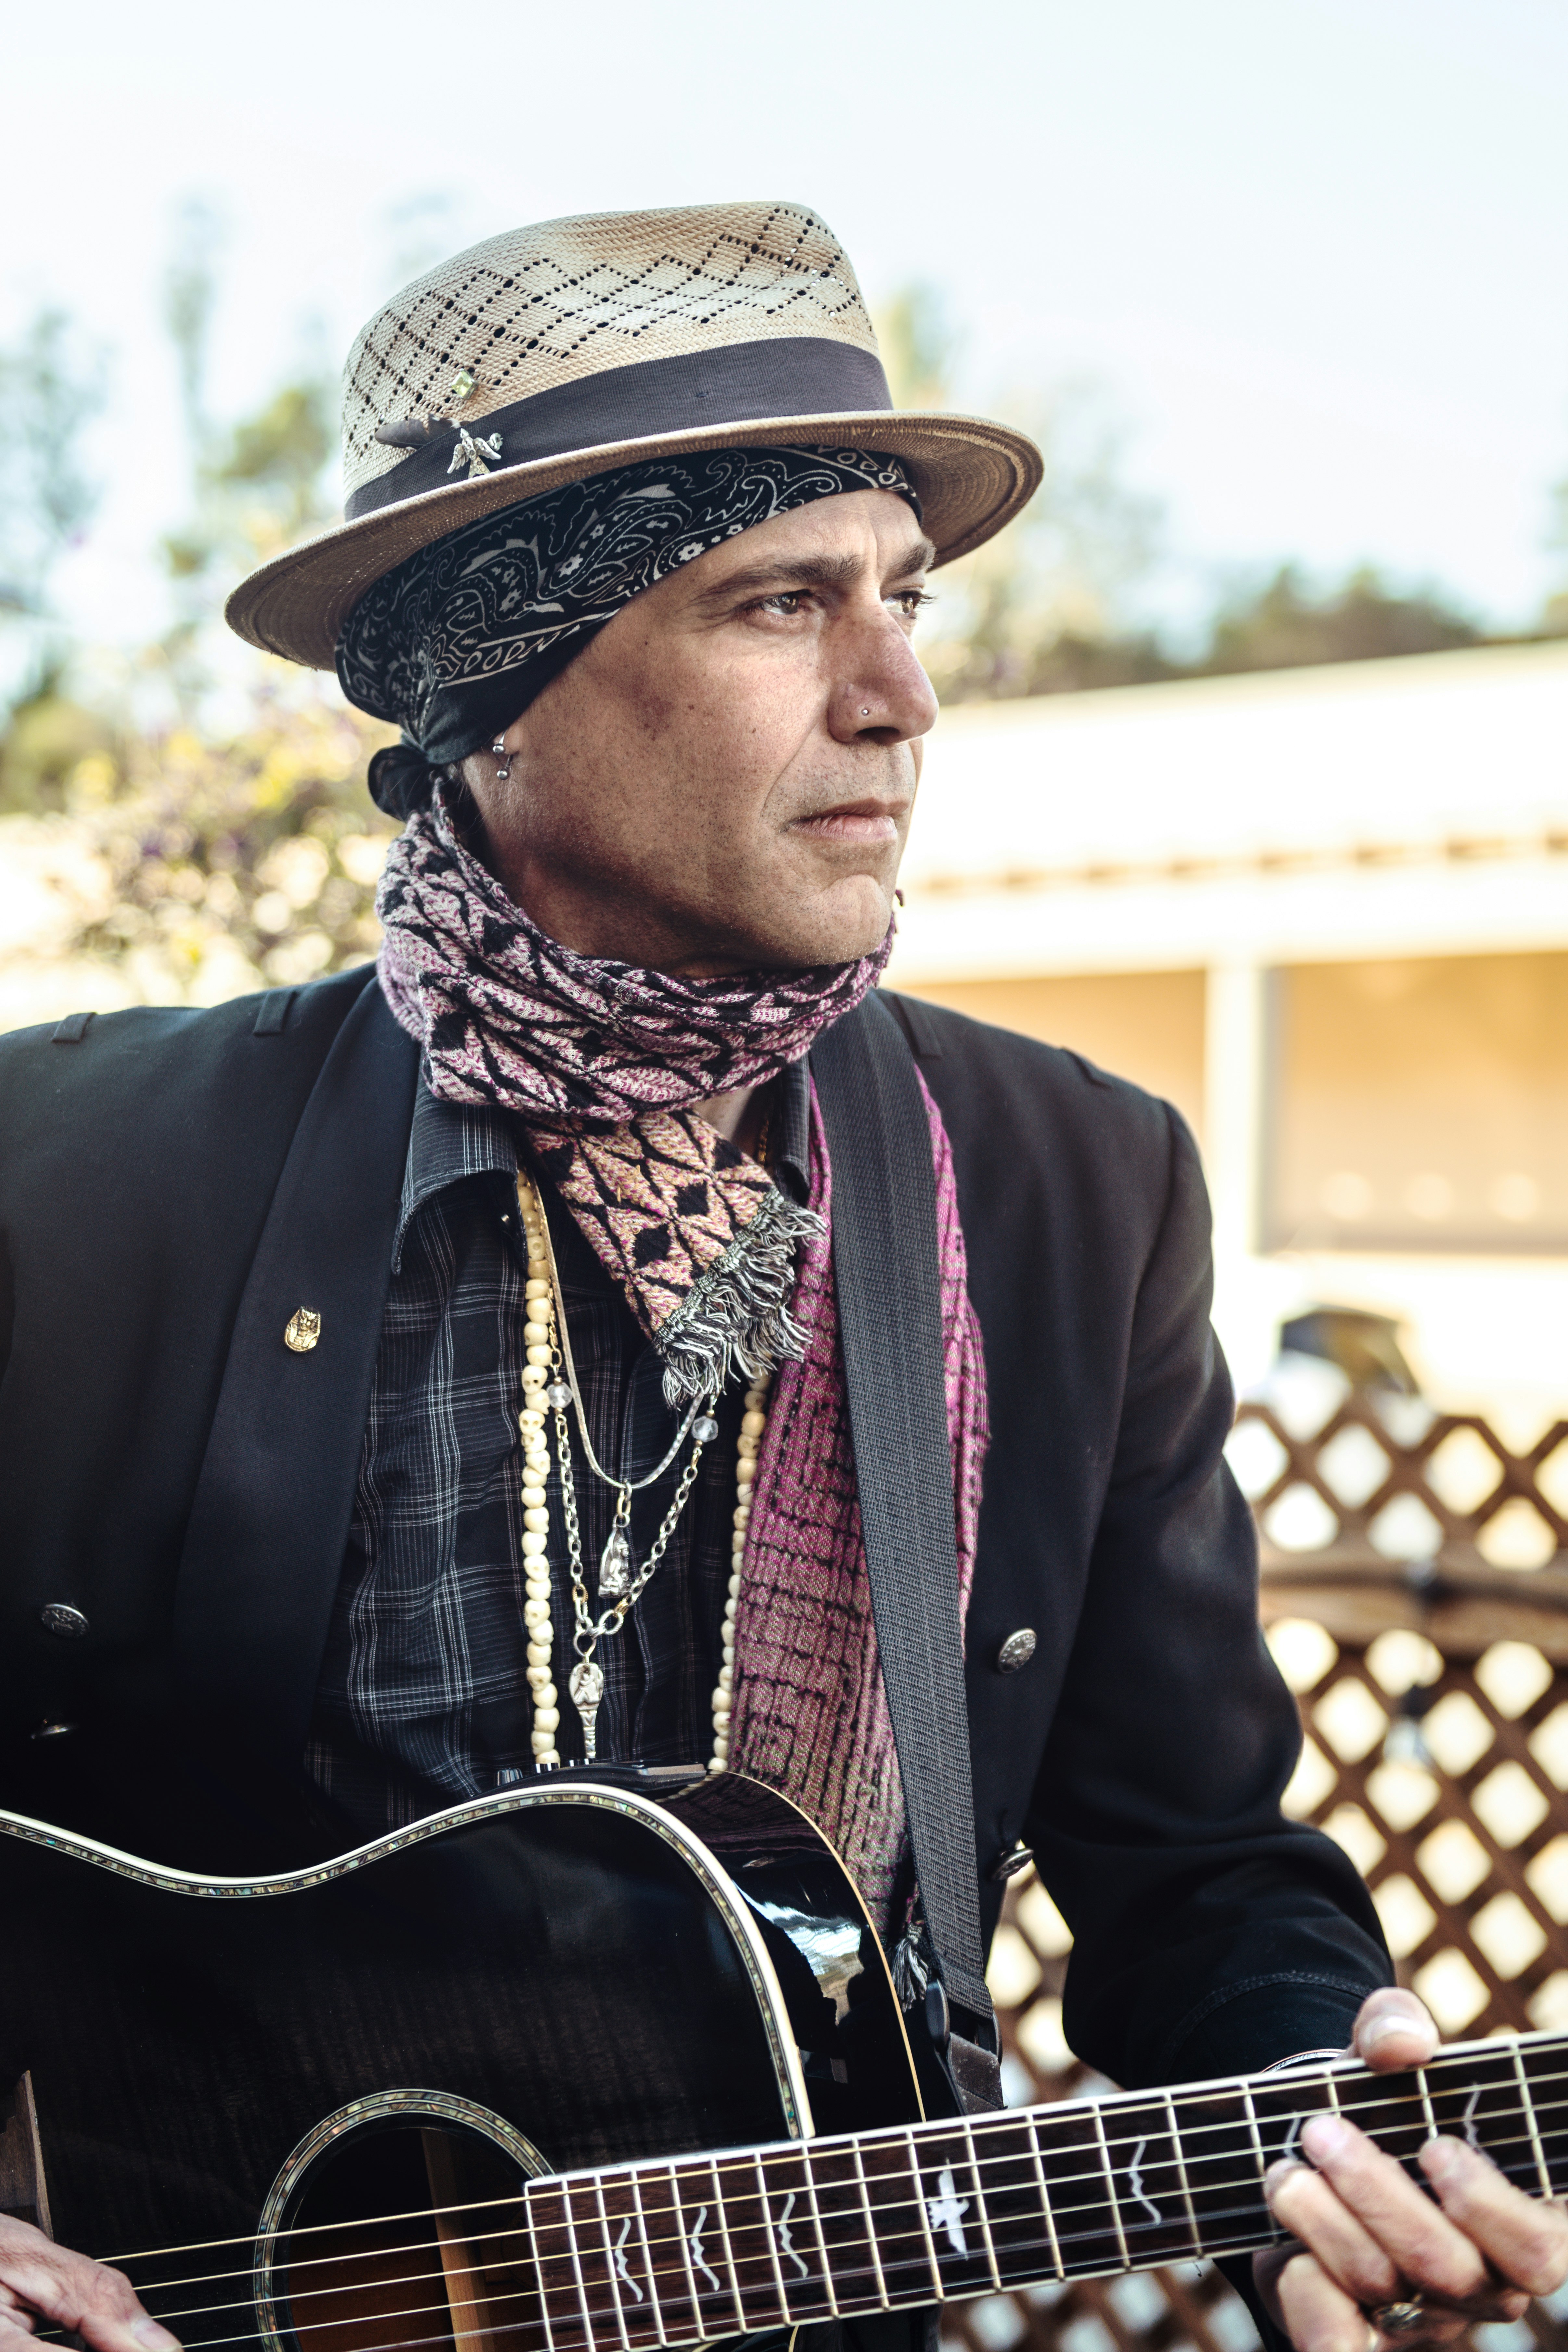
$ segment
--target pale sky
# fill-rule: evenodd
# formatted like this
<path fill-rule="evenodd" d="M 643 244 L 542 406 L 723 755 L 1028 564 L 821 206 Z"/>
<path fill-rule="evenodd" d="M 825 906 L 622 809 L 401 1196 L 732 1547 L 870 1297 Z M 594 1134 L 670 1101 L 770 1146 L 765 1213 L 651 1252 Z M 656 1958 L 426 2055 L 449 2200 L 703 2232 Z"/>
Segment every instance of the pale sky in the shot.
<path fill-rule="evenodd" d="M 230 221 L 213 392 L 221 413 L 251 408 L 294 369 L 312 333 L 337 363 L 362 319 L 393 289 L 393 206 L 450 191 L 452 246 L 563 213 L 749 195 L 813 204 L 846 243 L 874 303 L 914 278 L 936 283 L 967 337 L 962 398 L 974 407 L 1069 376 L 1098 377 L 1128 425 L 1128 477 L 1166 504 L 1167 567 L 1153 593 L 1174 611 L 1232 568 L 1297 557 L 1326 572 L 1368 558 L 1403 580 L 1429 576 L 1495 624 L 1525 624 L 1568 566 L 1545 550 L 1550 485 L 1568 475 L 1568 0 L 907 0 L 903 6 L 822 0 L 595 0 L 595 5 L 268 0 L 265 7 L 79 0 L 9 17 L 0 193 L 11 228 L 0 263 L 0 335 L 43 300 L 64 302 L 111 348 L 113 409 L 89 452 L 112 486 L 96 532 L 59 584 L 82 628 L 132 640 L 158 620 L 149 542 L 182 511 L 174 376 L 158 318 L 174 205 L 191 191 L 209 197 Z"/>

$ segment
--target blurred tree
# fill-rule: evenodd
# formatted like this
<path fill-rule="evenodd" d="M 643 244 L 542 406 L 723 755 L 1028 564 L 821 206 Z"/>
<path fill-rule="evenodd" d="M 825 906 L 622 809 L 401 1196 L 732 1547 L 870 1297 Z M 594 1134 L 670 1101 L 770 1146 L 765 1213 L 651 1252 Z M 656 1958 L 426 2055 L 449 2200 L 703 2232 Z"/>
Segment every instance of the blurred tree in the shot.
<path fill-rule="evenodd" d="M 937 606 L 919 640 L 922 656 L 942 702 L 1042 693 L 1096 684 L 1133 683 L 1171 674 L 1152 638 L 1127 626 L 1131 595 L 1152 564 L 1161 522 L 1158 503 L 1127 485 L 1123 468 L 1124 434 L 1101 386 L 1088 380 L 1068 380 L 1035 403 L 1000 403 L 1039 445 L 1047 464 L 1041 488 L 1022 516 L 984 548 L 939 572 L 932 585 Z"/>
<path fill-rule="evenodd" d="M 173 247 L 164 278 L 164 322 L 174 350 L 183 406 L 194 463 L 198 465 L 205 451 L 208 429 L 205 399 L 206 371 L 212 320 L 217 297 L 216 263 L 226 235 L 221 215 L 209 198 L 193 193 L 183 199 L 176 211 Z"/>
<path fill-rule="evenodd" d="M 939 572 L 917 643 L 943 703 L 1138 684 L 1182 677 L 1363 659 L 1454 648 L 1482 642 L 1482 630 L 1433 591 L 1397 592 L 1365 566 L 1337 584 L 1314 593 L 1292 563 L 1234 596 L 1215 615 L 1203 653 L 1184 661 L 1167 652 L 1153 631 L 1131 625 L 1134 592 L 1154 564 L 1161 526 L 1160 506 L 1126 479 L 1125 433 L 1101 386 L 1087 379 L 1067 379 L 1041 396 L 994 404 L 1036 439 L 1047 460 L 1042 486 L 1023 515 L 984 548 Z M 905 289 L 876 315 L 879 337 L 897 405 L 949 408 L 961 342 L 934 289 L 918 283 Z M 1558 495 L 1560 543 L 1568 548 L 1567 483 Z M 1558 599 L 1562 627 L 1568 632 L 1568 599 Z"/>
<path fill-rule="evenodd" d="M 1089 684 L 1126 683 L 1169 675 L 1169 667 L 1150 637 L 1127 633 L 1127 597 L 1152 562 L 1161 519 L 1157 502 L 1131 488 L 1124 478 L 1124 432 L 1100 384 L 1082 378 L 1063 381 L 1043 395 L 1004 401 L 998 405 L 1039 444 L 1047 462 L 1042 487 L 1024 514 L 984 548 L 942 570 L 933 583 L 933 605 L 917 638 L 922 658 L 943 703 L 1052 691 Z M 936 289 L 920 282 L 905 288 L 875 314 L 878 336 L 896 406 L 948 409 L 963 342 Z"/>
<path fill-rule="evenodd" d="M 1340 585 L 1314 597 L 1295 565 L 1285 564 L 1263 585 L 1223 607 L 1213 624 L 1207 652 L 1194 667 L 1203 675 L 1384 657 L 1452 649 L 1482 642 L 1482 631 L 1430 591 L 1402 594 L 1390 592 L 1372 567 L 1358 568 Z"/>
<path fill-rule="evenodd" d="M 193 467 L 194 500 L 184 523 L 163 541 L 163 554 L 174 593 L 174 616 L 154 650 L 184 721 L 194 725 L 211 682 L 213 632 L 218 630 L 221 601 L 232 582 L 332 514 L 324 476 L 336 449 L 336 386 L 319 377 L 285 384 L 258 411 L 222 432 L 204 425 L 205 453 Z"/>
<path fill-rule="evenodd" d="M 103 404 L 104 355 L 88 344 L 62 310 L 40 309 L 14 347 L 0 351 L 0 613 L 36 620 L 44 616 L 52 571 L 61 554 L 82 536 L 100 495 L 85 467 L 81 433 Z"/>
<path fill-rule="evenodd" d="M 196 636 L 211 612 L 206 576 L 215 549 L 204 484 L 211 435 L 205 395 L 209 345 L 217 297 L 216 264 L 225 238 L 224 224 L 216 207 L 204 195 L 188 194 L 176 210 L 170 257 L 164 278 L 163 318 L 174 352 L 190 472 L 190 510 L 187 520 L 163 539 L 161 551 L 173 592 L 174 615 L 157 649 L 181 706 L 188 711 L 205 686 L 205 673 L 195 655 Z"/>
<path fill-rule="evenodd" d="M 188 449 L 192 506 L 184 522 L 163 541 L 162 552 L 175 592 L 176 617 L 162 648 L 187 710 L 205 682 L 197 641 L 215 616 L 220 586 L 229 576 L 249 568 L 326 518 L 330 510 L 323 477 L 336 445 L 335 386 L 318 366 L 281 387 L 257 412 L 221 430 L 210 417 L 205 391 L 211 331 L 218 297 L 217 266 L 224 240 L 222 222 L 205 198 L 187 197 L 177 216 L 173 253 L 165 280 L 164 320 L 174 352 Z"/>
<path fill-rule="evenodd" d="M 323 378 L 286 384 L 257 415 L 235 425 L 226 448 L 205 475 L 213 492 L 230 505 L 229 520 L 245 540 L 247 552 L 253 559 L 288 543 L 326 519 L 330 510 L 322 479 L 337 447 L 336 386 Z"/>
<path fill-rule="evenodd" d="M 83 707 L 66 691 L 62 668 L 47 665 L 33 685 L 13 702 L 0 737 L 0 812 L 60 810 L 65 804 L 68 779 L 84 758 L 109 746 L 114 730 L 102 716 Z"/>
<path fill-rule="evenodd" d="M 81 1005 L 144 1002 L 205 1003 L 266 984 L 297 984 L 373 955 L 378 940 L 373 895 L 393 825 L 370 805 L 363 782 L 368 756 L 392 732 L 339 707 L 279 663 L 267 663 L 249 723 L 237 734 L 214 740 L 180 726 L 155 739 L 108 727 L 62 777 L 57 814 L 0 816 L 0 858 L 14 887 L 0 929 L 0 1027 Z"/>
<path fill-rule="evenodd" d="M 875 313 L 875 329 L 894 404 L 902 409 L 940 409 L 950 405 L 951 378 L 962 343 L 939 289 L 921 281 L 904 288 Z"/>

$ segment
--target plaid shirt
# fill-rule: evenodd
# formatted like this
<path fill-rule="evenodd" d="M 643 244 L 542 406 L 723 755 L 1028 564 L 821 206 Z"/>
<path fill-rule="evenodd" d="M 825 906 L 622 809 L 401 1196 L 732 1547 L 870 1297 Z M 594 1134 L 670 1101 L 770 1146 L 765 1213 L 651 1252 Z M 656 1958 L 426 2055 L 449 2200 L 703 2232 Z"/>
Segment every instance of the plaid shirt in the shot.
<path fill-rule="evenodd" d="M 521 1408 L 526 1263 L 513 1192 L 519 1146 L 507 1114 L 438 1101 L 422 1087 L 416 1095 L 389 1294 L 379 1342 L 352 1526 L 316 1696 L 306 1766 L 340 1827 L 361 1841 L 532 1772 L 523 1610 Z M 606 1683 L 596 1727 L 601 1759 L 675 1762 L 706 1759 L 729 1572 L 741 1392 L 737 1383 L 720 1402 L 720 1429 L 658 1570 L 618 1634 L 598 1644 Z M 662 1400 L 660 1362 L 610 1276 L 551 1187 L 542 1186 L 559 1269 L 566 1321 L 594 1448 L 604 1465 L 637 1480 L 661 1460 L 679 1423 Z M 558 1470 L 547 1486 L 562 1760 L 583 1761 L 582 1726 L 565 1691 L 573 1660 L 570 1583 Z M 782 1079 L 774 1118 L 774 1172 L 798 1198 L 805 1198 L 808 1092 L 804 1063 Z M 573 1464 L 588 1591 L 612 1524 L 615 1493 L 589 1471 L 574 1425 Z M 632 1498 L 633 1554 L 645 1558 L 668 1507 L 688 1447 L 665 1475 Z"/>

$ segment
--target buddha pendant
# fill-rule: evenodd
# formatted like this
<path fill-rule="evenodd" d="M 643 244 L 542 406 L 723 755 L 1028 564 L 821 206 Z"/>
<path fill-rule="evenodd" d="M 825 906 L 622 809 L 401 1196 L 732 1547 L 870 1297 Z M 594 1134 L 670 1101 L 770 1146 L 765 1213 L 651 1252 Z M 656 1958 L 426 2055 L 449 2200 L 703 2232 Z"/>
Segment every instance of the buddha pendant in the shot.
<path fill-rule="evenodd" d="M 584 1727 L 584 1758 L 589 1762 L 596 1761 L 596 1717 L 605 1685 L 604 1670 L 591 1660 L 583 1660 L 573 1669 L 568 1685 L 571 1697 L 578 1711 Z"/>
<path fill-rule="evenodd" d="M 623 1598 L 630 1589 L 632 1574 L 632 1556 L 624 1526 L 618 1517 L 614 1525 L 602 1552 L 598 1570 L 598 1588 L 601 1600 L 617 1600 Z"/>

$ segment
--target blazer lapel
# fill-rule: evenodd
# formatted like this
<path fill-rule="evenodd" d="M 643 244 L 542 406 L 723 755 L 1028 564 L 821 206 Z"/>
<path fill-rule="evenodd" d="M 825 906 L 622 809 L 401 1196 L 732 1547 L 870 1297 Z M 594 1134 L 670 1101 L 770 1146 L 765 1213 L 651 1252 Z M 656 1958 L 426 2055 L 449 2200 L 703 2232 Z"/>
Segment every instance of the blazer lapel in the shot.
<path fill-rule="evenodd" d="M 175 1606 L 174 1651 L 190 1706 L 263 1762 L 297 1779 L 322 1652 L 350 1524 L 405 1164 L 419 1055 L 373 984 L 343 1024 L 301 1116 L 243 1294 L 182 1557 Z"/>

